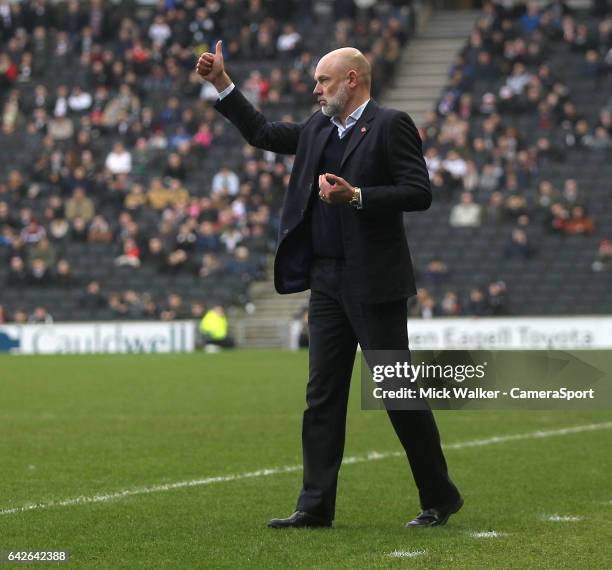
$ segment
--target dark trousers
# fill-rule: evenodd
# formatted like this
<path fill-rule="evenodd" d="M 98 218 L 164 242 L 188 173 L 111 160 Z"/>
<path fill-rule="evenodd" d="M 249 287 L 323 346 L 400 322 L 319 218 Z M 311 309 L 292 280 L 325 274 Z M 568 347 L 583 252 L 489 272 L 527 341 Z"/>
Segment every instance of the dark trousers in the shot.
<path fill-rule="evenodd" d="M 351 294 L 351 285 L 344 277 L 343 265 L 332 260 L 315 260 L 312 271 L 309 313 L 310 344 L 309 351 L 309 379 L 306 396 L 307 407 L 304 413 L 302 435 L 304 475 L 302 488 L 296 508 L 331 520 L 334 518 L 338 474 L 344 451 L 346 418 L 350 381 L 358 342 L 363 350 L 404 350 L 408 348 L 406 299 L 383 303 L 365 304 L 357 301 Z M 439 434 L 431 409 L 415 411 L 386 410 L 394 429 L 406 453 L 419 493 L 421 508 L 425 509 L 457 501 L 459 492 L 449 478 L 445 459 L 441 447 Z"/>

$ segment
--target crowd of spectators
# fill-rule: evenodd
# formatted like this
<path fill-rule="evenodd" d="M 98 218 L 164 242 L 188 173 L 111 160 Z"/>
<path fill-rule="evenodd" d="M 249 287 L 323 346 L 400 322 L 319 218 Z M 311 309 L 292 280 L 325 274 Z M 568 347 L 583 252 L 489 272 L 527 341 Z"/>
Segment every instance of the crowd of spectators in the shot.
<path fill-rule="evenodd" d="M 317 26 L 312 1 L 260 0 L 168 0 L 146 7 L 129 0 L 122 3 L 34 0 L 10 3 L 0 0 L 0 145 L 5 152 L 0 170 L 0 257 L 10 266 L 2 287 L 73 287 L 81 307 L 110 310 L 116 318 L 199 318 L 202 306 L 214 304 L 214 299 L 192 299 L 176 308 L 176 293 L 155 291 L 154 280 L 146 290 L 107 290 L 103 278 L 92 280 L 79 259 L 70 258 L 70 243 L 105 244 L 114 257 L 107 274 L 122 271 L 140 272 L 146 266 L 163 275 L 195 276 L 206 282 L 228 275 L 245 284 L 264 276 L 265 256 L 273 250 L 279 210 L 290 173 L 291 159 L 244 146 L 238 160 L 231 160 L 237 137 L 229 138 L 226 123 L 212 107 L 218 93 L 194 72 L 196 58 L 219 38 L 224 39 L 227 66 L 245 63 L 251 68 L 243 77 L 237 70 L 238 84 L 253 103 L 271 112 L 289 107 L 301 116 L 313 108 L 312 77 L 318 56 L 330 49 L 351 43 L 362 49 L 375 67 L 377 89 L 389 78 L 407 36 L 408 9 L 393 6 L 382 21 L 375 7 L 360 11 L 352 0 L 335 3 L 335 24 L 325 20 L 326 32 L 309 38 Z M 4 309 L 15 320 L 21 320 L 22 307 Z M 260 69 L 256 61 L 271 64 Z"/>
<path fill-rule="evenodd" d="M 118 318 L 198 317 L 214 299 L 183 299 L 174 292 L 156 291 L 154 281 L 145 289 L 108 290 L 103 279 L 93 281 L 67 246 L 72 243 L 100 243 L 113 253 L 107 272 L 141 272 L 148 267 L 160 275 L 190 276 L 207 282 L 229 274 L 245 284 L 264 276 L 264 258 L 273 248 L 279 209 L 291 170 L 291 159 L 244 146 L 237 161 L 230 154 L 237 140 L 213 106 L 218 93 L 193 72 L 197 55 L 223 37 L 227 64 L 248 67 L 233 74 L 246 96 L 272 116 L 289 119 L 304 117 L 313 106 L 312 76 L 317 59 L 324 51 L 348 44 L 361 48 L 373 65 L 373 97 L 392 75 L 413 21 L 403 2 L 392 2 L 383 17 L 376 6 L 361 10 L 353 0 L 334 2 L 334 24 L 317 22 L 312 1 L 266 0 L 163 0 L 148 9 L 130 0 L 110 5 L 101 0 L 52 2 L 37 0 L 10 3 L 0 0 L 0 251 L 7 287 L 68 287 L 77 292 L 78 306 L 109 309 Z M 609 155 L 612 144 L 612 101 L 593 119 L 584 115 L 572 98 L 571 87 L 554 74 L 546 59 L 550 47 L 560 45 L 581 59 L 580 76 L 594 91 L 605 85 L 612 69 L 612 18 L 604 12 L 595 24 L 585 24 L 560 0 L 540 9 L 532 3 L 506 8 L 488 1 L 467 44 L 450 70 L 448 85 L 420 132 L 435 199 L 451 205 L 449 224 L 458 231 L 488 224 L 504 228 L 508 241 L 500 256 L 538 258 L 537 236 L 542 231 L 573 236 L 597 234 L 597 218 L 576 179 L 568 178 L 559 185 L 541 175 L 576 152 Z M 470 292 L 463 301 L 455 290 L 432 304 L 440 308 L 458 306 L 461 314 L 477 314 L 475 308 L 505 295 L 505 286 L 493 281 L 504 292 L 491 295 L 491 284 Z M 610 245 L 604 239 L 593 262 L 593 272 L 610 269 Z M 31 315 L 17 305 L 1 311 L 17 322 Z M 475 97 L 473 85 L 488 79 L 494 87 Z M 526 132 L 513 125 L 516 117 L 529 120 Z M 170 305 L 172 294 L 181 299 L 180 311 Z M 421 292 L 417 306 L 431 304 Z"/>
<path fill-rule="evenodd" d="M 605 9 L 598 19 L 584 20 L 562 1 L 555 0 L 541 9 L 534 1 L 507 7 L 487 1 L 466 45 L 450 69 L 447 85 L 421 132 L 434 198 L 450 206 L 448 223 L 455 231 L 487 225 L 499 228 L 507 235 L 505 247 L 499 253 L 500 257 L 538 260 L 538 240 L 547 234 L 565 234 L 569 238 L 597 233 L 597 223 L 588 200 L 588 189 L 582 188 L 574 177 L 553 181 L 545 174 L 552 172 L 571 155 L 596 154 L 602 161 L 609 160 L 612 148 L 612 96 L 598 112 L 596 119 L 589 119 L 572 98 L 572 87 L 555 74 L 547 59 L 551 49 L 562 50 L 579 60 L 577 82 L 595 91 L 609 85 L 612 72 L 612 18 Z M 455 304 L 456 293 L 452 290 L 442 299 L 435 299 L 424 290 L 419 295 L 416 314 L 454 314 L 460 305 L 462 314 L 491 314 L 483 308 L 491 296 L 491 285 L 469 292 L 467 303 Z M 602 271 L 609 267 L 608 245 L 602 245 L 593 266 L 593 271 Z"/>

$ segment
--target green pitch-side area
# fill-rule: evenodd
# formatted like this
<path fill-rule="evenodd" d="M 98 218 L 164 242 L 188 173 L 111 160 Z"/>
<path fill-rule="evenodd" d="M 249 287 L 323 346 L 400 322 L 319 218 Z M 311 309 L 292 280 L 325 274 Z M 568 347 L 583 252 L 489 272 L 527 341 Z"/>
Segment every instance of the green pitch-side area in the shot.
<path fill-rule="evenodd" d="M 274 531 L 265 527 L 268 518 L 291 514 L 300 484 L 300 430 L 307 362 L 306 353 L 241 351 L 220 354 L 0 357 L 0 550 L 69 550 L 69 568 L 393 568 L 612 568 L 612 412 L 436 412 L 451 472 L 465 497 L 465 508 L 444 527 L 409 531 L 402 525 L 418 512 L 417 496 L 407 464 L 384 412 L 360 411 L 358 373 L 354 375 L 346 454 L 349 460 L 341 472 L 335 529 Z"/>

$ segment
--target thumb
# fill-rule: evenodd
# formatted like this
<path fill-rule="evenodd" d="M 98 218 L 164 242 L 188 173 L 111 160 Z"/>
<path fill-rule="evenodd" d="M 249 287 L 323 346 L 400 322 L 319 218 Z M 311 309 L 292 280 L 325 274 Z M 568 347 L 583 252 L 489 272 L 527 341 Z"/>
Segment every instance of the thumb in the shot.
<path fill-rule="evenodd" d="M 330 173 L 325 173 L 325 177 L 329 183 L 334 184 L 341 184 L 345 181 L 344 180 L 338 176 Z"/>
<path fill-rule="evenodd" d="M 215 55 L 218 56 L 222 56 L 222 40 L 218 40 L 216 44 Z"/>

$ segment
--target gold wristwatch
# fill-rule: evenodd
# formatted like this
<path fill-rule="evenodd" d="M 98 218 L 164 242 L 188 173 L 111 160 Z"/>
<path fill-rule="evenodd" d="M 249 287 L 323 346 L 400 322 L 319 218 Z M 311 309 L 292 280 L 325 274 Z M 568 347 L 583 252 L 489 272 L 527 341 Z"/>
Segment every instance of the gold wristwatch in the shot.
<path fill-rule="evenodd" d="M 351 206 L 358 209 L 361 205 L 361 190 L 359 187 L 355 187 L 353 195 L 349 203 Z"/>

